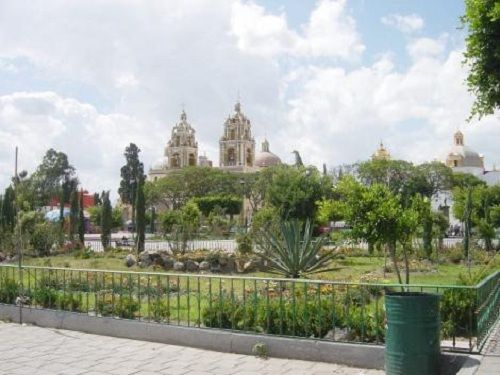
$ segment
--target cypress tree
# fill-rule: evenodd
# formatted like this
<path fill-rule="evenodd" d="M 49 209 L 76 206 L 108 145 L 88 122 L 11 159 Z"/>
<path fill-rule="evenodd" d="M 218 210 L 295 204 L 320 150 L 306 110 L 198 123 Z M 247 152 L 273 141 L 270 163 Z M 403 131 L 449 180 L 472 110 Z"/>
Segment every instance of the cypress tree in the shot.
<path fill-rule="evenodd" d="M 79 204 L 79 212 L 78 229 L 79 241 L 82 247 L 85 247 L 85 230 L 84 209 L 83 190 L 80 191 Z"/>
<path fill-rule="evenodd" d="M 135 204 L 136 212 L 136 225 L 137 229 L 136 231 L 137 235 L 136 242 L 137 249 L 137 253 L 144 251 L 145 235 L 145 228 L 146 224 L 145 215 L 145 207 L 144 184 L 145 175 L 140 175 L 139 182 L 137 188 L 136 200 Z"/>
<path fill-rule="evenodd" d="M 102 193 L 102 202 L 101 225 L 101 241 L 104 248 L 105 249 L 109 248 L 111 244 L 111 238 L 112 216 L 112 209 L 111 204 L 109 198 L 109 191 Z"/>
<path fill-rule="evenodd" d="M 15 198 L 14 191 L 12 186 L 7 187 L 3 196 L 1 216 L 2 216 L 2 226 L 5 231 L 12 232 L 14 228 L 15 222 L 15 203 L 14 205 Z"/>
<path fill-rule="evenodd" d="M 74 241 L 78 226 L 78 219 L 79 207 L 78 192 L 75 188 L 71 193 L 70 200 L 70 212 L 69 233 L 69 237 L 71 241 Z"/>

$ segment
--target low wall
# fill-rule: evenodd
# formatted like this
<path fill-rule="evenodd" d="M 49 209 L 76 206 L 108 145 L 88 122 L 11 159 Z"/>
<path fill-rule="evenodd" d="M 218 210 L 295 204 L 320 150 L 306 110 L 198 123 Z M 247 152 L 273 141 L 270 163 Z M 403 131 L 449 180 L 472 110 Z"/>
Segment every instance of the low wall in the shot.
<path fill-rule="evenodd" d="M 97 317 L 79 313 L 22 307 L 22 322 L 38 326 L 79 331 L 94 334 L 156 342 L 168 344 L 192 347 L 223 352 L 252 355 L 252 348 L 257 342 L 266 343 L 269 357 L 285 358 L 341 364 L 354 367 L 370 369 L 384 369 L 384 346 L 376 345 L 343 343 L 304 339 L 241 333 L 216 329 L 201 328 L 178 326 L 105 317 Z M 442 374 L 457 374 L 467 360 L 467 356 L 448 354 L 442 354 Z M 0 319 L 19 322 L 20 318 L 20 306 L 6 305 L 0 304 Z M 464 367 L 474 367 L 470 361 Z"/>
<path fill-rule="evenodd" d="M 85 314 L 42 309 L 36 309 L 24 307 L 22 311 L 22 323 L 34 324 L 39 326 L 80 331 L 94 334 L 133 339 L 157 342 L 168 344 L 186 346 L 224 352 L 243 354 L 252 354 L 252 347 L 259 342 L 266 343 L 269 357 L 287 358 L 342 364 L 355 367 L 377 369 L 384 369 L 384 346 L 328 342 L 324 341 L 238 333 L 223 330 L 177 326 L 105 317 L 95 317 Z M 19 322 L 19 306 L 0 305 L 0 319 L 7 319 L 14 322 Z"/>

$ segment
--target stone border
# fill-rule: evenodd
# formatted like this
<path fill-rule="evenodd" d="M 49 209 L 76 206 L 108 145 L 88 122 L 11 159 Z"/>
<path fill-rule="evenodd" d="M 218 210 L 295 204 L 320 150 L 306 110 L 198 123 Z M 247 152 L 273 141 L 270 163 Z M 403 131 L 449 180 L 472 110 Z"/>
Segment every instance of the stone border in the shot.
<path fill-rule="evenodd" d="M 385 347 L 380 345 L 343 343 L 315 340 L 232 332 L 227 330 L 179 326 L 105 317 L 96 317 L 82 313 L 22 307 L 22 322 L 43 327 L 72 330 L 101 335 L 178 345 L 223 352 L 249 355 L 253 355 L 252 348 L 257 343 L 264 343 L 267 347 L 267 354 L 271 357 L 340 364 L 360 368 L 384 370 L 384 361 Z M 458 355 L 451 353 L 444 353 L 442 357 L 442 374 L 456 374 L 465 375 L 472 374 L 471 370 L 477 367 L 478 359 L 464 355 Z M 19 323 L 19 306 L 0 304 L 0 319 Z"/>

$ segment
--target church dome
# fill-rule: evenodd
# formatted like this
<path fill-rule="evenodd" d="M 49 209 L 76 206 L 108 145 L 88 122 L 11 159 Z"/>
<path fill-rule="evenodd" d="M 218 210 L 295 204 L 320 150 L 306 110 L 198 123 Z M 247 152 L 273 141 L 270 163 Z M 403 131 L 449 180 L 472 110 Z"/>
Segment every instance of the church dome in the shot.
<path fill-rule="evenodd" d="M 461 157 L 462 161 L 464 167 L 483 167 L 483 161 L 481 156 L 475 151 L 468 146 L 460 145 L 455 145 L 450 149 L 449 156 Z"/>
<path fill-rule="evenodd" d="M 454 134 L 454 143 L 450 150 L 448 154 L 446 163 L 449 167 L 456 168 L 475 168 L 484 169 L 484 164 L 483 157 L 478 153 L 469 147 L 464 145 L 464 136 L 462 132 L 458 131 Z"/>
<path fill-rule="evenodd" d="M 391 156 L 389 152 L 384 146 L 382 142 L 381 141 L 379 147 L 372 156 L 372 160 L 390 160 L 391 158 Z"/>
<path fill-rule="evenodd" d="M 266 139 L 262 144 L 262 150 L 255 157 L 255 166 L 260 167 L 266 167 L 273 166 L 281 164 L 281 159 L 276 155 L 269 150 L 269 143 Z"/>

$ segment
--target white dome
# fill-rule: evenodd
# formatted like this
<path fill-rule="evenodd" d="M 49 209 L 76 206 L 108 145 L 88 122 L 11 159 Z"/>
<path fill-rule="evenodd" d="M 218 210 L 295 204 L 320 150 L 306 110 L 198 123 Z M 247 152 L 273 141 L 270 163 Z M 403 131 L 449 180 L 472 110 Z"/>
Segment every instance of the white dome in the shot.
<path fill-rule="evenodd" d="M 280 164 L 281 164 L 281 159 L 276 155 L 270 152 L 265 151 L 261 151 L 263 152 L 258 153 L 255 158 L 255 165 L 258 167 L 265 167 L 274 166 Z"/>
<path fill-rule="evenodd" d="M 476 167 L 483 168 L 483 162 L 481 156 L 476 152 L 467 146 L 454 144 L 451 149 L 449 153 L 450 156 L 457 156 L 462 158 L 464 167 Z"/>
<path fill-rule="evenodd" d="M 151 170 L 163 170 L 168 168 L 168 160 L 166 157 L 162 157 L 158 159 L 152 164 Z"/>

